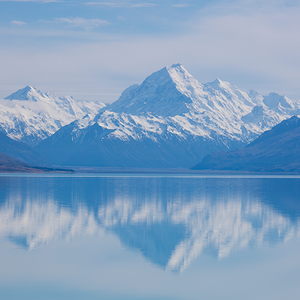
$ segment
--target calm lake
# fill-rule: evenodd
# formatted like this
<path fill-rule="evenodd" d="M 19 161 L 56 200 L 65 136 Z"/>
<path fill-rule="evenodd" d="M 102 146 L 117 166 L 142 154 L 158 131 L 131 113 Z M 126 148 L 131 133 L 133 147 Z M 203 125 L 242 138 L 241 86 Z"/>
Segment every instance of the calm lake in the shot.
<path fill-rule="evenodd" d="M 250 300 L 300 299 L 300 176 L 208 176 L 180 174 L 112 174 L 76 175 L 0 175 L 0 299 L 85 299 L 157 300 L 174 299 L 236 299 Z"/>

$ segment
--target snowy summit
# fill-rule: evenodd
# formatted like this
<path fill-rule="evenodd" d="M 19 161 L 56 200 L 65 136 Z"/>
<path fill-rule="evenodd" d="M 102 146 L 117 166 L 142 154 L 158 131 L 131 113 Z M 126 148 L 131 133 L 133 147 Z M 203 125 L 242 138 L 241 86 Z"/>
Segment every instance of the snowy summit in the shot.
<path fill-rule="evenodd" d="M 4 99 L 0 100 L 0 127 L 10 138 L 22 141 L 30 145 L 34 145 L 55 133 L 59 129 L 77 119 L 81 119 L 88 114 L 94 116 L 99 112 L 97 111 L 106 105 L 100 102 L 76 101 L 71 96 L 62 97 L 58 97 L 51 93 L 44 93 L 31 86 L 27 86 L 10 95 Z"/>

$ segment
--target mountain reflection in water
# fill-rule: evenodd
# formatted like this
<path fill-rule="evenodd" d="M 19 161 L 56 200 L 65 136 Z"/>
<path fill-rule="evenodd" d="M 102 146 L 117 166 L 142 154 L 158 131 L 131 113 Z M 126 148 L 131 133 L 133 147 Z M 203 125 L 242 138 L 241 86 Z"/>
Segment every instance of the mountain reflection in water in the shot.
<path fill-rule="evenodd" d="M 122 243 L 132 249 L 138 249 L 151 262 L 174 272 L 182 272 L 202 252 L 211 253 L 221 259 L 240 249 L 252 246 L 259 246 L 265 243 L 275 244 L 287 242 L 291 237 L 296 236 L 299 225 L 299 179 L 269 178 L 192 178 L 165 176 L 136 177 L 132 176 L 116 177 L 69 177 L 0 177 L 0 235 L 28 249 L 33 249 L 42 244 L 47 244 L 59 239 L 69 240 L 81 236 L 95 236 L 109 231 L 117 235 Z"/>

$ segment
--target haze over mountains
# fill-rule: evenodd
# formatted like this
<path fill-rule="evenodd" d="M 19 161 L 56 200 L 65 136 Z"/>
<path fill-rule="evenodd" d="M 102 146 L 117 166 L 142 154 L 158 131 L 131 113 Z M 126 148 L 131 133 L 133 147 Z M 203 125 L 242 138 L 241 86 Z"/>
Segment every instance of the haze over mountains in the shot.
<path fill-rule="evenodd" d="M 134 85 L 126 89 L 118 100 L 107 107 L 103 103 L 77 102 L 70 97 L 59 98 L 49 93 L 45 94 L 31 87 L 24 88 L 0 101 L 0 126 L 3 132 L 13 139 L 23 141 L 31 145 L 53 165 L 72 166 L 121 167 L 190 167 L 200 162 L 205 155 L 217 151 L 226 151 L 246 145 L 262 133 L 288 118 L 299 113 L 300 103 L 291 101 L 287 97 L 272 93 L 265 97 L 252 90 L 245 93 L 229 83 L 218 79 L 206 84 L 200 84 L 180 63 L 170 67 L 166 67 L 152 74 L 140 85 Z"/>

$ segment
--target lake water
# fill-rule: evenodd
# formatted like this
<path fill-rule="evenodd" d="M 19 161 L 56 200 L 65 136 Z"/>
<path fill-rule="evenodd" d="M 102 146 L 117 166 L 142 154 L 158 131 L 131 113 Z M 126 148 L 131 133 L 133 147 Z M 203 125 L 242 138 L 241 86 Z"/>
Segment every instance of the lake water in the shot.
<path fill-rule="evenodd" d="M 300 177 L 286 176 L 210 176 L 154 174 L 150 175 L 120 174 L 76 175 L 0 175 L 0 299 L 93 299 L 158 299 L 231 299 L 255 300 L 300 299 Z"/>

